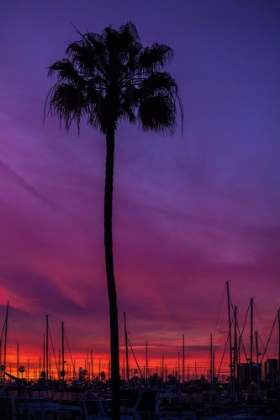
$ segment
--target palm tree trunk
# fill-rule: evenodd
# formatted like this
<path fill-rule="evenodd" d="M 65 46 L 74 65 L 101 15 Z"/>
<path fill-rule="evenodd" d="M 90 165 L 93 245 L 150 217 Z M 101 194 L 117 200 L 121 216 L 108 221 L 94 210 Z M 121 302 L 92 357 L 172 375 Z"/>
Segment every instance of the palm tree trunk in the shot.
<path fill-rule="evenodd" d="M 119 364 L 119 348 L 118 319 L 117 296 L 114 274 L 113 249 L 112 230 L 112 217 L 113 195 L 114 158 L 114 144 L 115 128 L 109 128 L 106 135 L 106 161 L 105 184 L 104 211 L 104 235 L 105 257 L 107 280 L 107 284 L 109 303 L 110 327 L 111 375 L 112 410 L 112 420 L 119 420 L 120 416 L 120 387 Z"/>

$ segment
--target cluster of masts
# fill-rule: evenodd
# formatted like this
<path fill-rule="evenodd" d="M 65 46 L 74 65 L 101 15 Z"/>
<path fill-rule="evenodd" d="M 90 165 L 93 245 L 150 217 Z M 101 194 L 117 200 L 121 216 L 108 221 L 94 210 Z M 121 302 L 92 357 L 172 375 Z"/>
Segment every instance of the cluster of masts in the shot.
<path fill-rule="evenodd" d="M 280 337 L 280 311 L 278 310 L 277 315 L 275 319 L 266 345 L 260 353 L 259 348 L 259 338 L 258 331 L 254 331 L 254 299 L 251 298 L 246 318 L 250 314 L 250 348 L 248 354 L 246 354 L 243 338 L 244 326 L 242 332 L 238 325 L 237 314 L 237 306 L 233 306 L 230 296 L 229 287 L 229 281 L 226 282 L 227 302 L 228 324 L 228 335 L 226 345 L 219 368 L 216 370 L 215 361 L 215 353 L 213 350 L 213 337 L 210 333 L 210 365 L 207 374 L 210 383 L 218 381 L 221 377 L 221 368 L 227 363 L 223 360 L 228 360 L 228 370 L 227 379 L 234 395 L 239 373 L 239 369 L 241 365 L 241 353 L 243 352 L 245 362 L 248 366 L 249 375 L 248 382 L 250 387 L 253 381 L 253 371 L 257 369 L 257 381 L 261 381 L 261 366 L 266 355 L 267 357 L 267 348 L 276 322 L 278 319 L 278 328 Z M 128 335 L 126 324 L 126 315 L 124 312 L 125 362 L 122 371 L 122 378 L 128 383 L 135 376 L 139 376 L 142 381 L 146 380 L 153 375 L 148 360 L 148 343 L 146 340 L 145 359 L 145 366 L 141 369 L 130 341 Z M 49 340 L 49 316 L 46 314 L 44 339 L 43 348 L 43 367 L 42 372 L 39 366 L 39 376 L 47 380 L 54 378 L 53 370 L 50 367 Z M 7 369 L 7 341 L 9 302 L 7 302 L 6 315 L 0 342 L 0 378 L 5 381 L 5 373 Z M 185 362 L 185 338 L 183 334 L 182 339 L 182 357 L 178 352 L 178 365 L 172 376 L 178 381 L 184 383 L 190 380 L 190 368 Z M 57 377 L 64 381 L 66 376 L 69 377 L 69 372 L 65 368 L 65 336 L 64 321 L 61 324 L 61 352 L 59 352 L 59 359 L 57 364 L 56 362 Z M 73 378 L 79 378 L 82 371 L 84 377 L 86 371 L 89 377 L 94 379 L 93 366 L 93 356 L 91 350 L 90 362 L 85 363 L 85 369 L 79 367 L 77 372 L 74 362 L 72 371 L 70 375 Z M 163 379 L 167 380 L 167 367 L 164 363 L 164 356 L 162 356 L 161 367 L 156 369 L 156 374 Z M 275 376 L 280 383 L 280 339 L 278 339 L 278 351 L 277 372 Z M 137 369 L 131 369 L 129 361 L 129 350 L 131 351 Z M 17 370 L 22 376 L 26 369 L 24 366 L 17 366 Z M 101 372 L 104 374 L 99 363 L 99 372 L 97 376 L 101 377 Z M 195 379 L 197 379 L 197 368 L 195 363 Z M 108 376 L 110 376 L 110 361 L 108 367 Z M 90 372 L 87 372 L 87 366 L 91 366 Z M 11 373 L 6 373 L 8 376 L 12 377 Z"/>
<path fill-rule="evenodd" d="M 80 367 L 76 368 L 76 362 L 71 359 L 71 365 L 68 363 L 66 369 L 65 352 L 65 341 L 68 345 L 65 332 L 64 322 L 61 323 L 61 350 L 59 353 L 58 361 L 55 360 L 55 370 L 52 369 L 53 362 L 51 359 L 50 347 L 52 346 L 49 324 L 49 314 L 45 315 L 45 333 L 43 339 L 43 358 L 39 357 L 39 365 L 30 369 L 29 358 L 26 366 L 19 364 L 19 344 L 17 344 L 17 359 L 16 368 L 12 368 L 11 364 L 7 364 L 7 338 L 9 315 L 9 302 L 7 302 L 5 319 L 0 344 L 0 379 L 3 383 L 6 377 L 13 379 L 23 378 L 23 373 L 28 380 L 33 379 L 37 380 L 42 379 L 46 381 L 53 380 L 79 380 L 80 377 L 86 377 L 92 380 L 98 378 L 110 377 L 110 361 L 104 370 L 102 371 L 101 360 L 99 360 L 98 372 L 95 376 L 93 366 L 93 354 L 92 349 L 85 359 L 84 368 Z M 157 368 L 152 372 L 152 368 L 148 366 L 148 344 L 146 340 L 146 362 L 145 366 L 141 368 L 138 362 L 126 331 L 126 320 L 125 323 L 126 356 L 126 367 L 122 369 L 122 378 L 128 382 L 137 378 L 145 381 L 156 372 L 161 372 L 157 375 L 167 380 L 168 374 L 167 364 L 164 364 L 164 356 L 162 356 L 162 368 Z M 128 346 L 133 355 L 137 369 L 129 368 Z M 180 375 L 180 368 L 176 368 L 172 370 L 172 375 L 175 379 L 185 381 L 184 376 Z M 195 364 L 195 374 L 192 376 L 197 380 L 197 368 Z M 188 367 L 188 377 L 190 377 L 189 366 Z"/>
<path fill-rule="evenodd" d="M 249 395 L 252 393 L 253 379 L 256 379 L 258 383 L 258 389 L 260 388 L 262 364 L 266 355 L 267 358 L 267 350 L 272 334 L 275 325 L 278 319 L 278 329 L 279 333 L 278 342 L 278 359 L 276 360 L 277 372 L 273 373 L 278 382 L 280 381 L 280 312 L 279 309 L 273 323 L 267 342 L 262 352 L 259 351 L 259 336 L 258 331 L 254 331 L 254 299 L 251 297 L 247 314 L 250 313 L 250 343 L 249 354 L 246 354 L 246 352 L 242 337 L 244 329 L 240 330 L 237 319 L 237 306 L 233 306 L 230 298 L 229 287 L 229 281 L 226 282 L 227 296 L 228 322 L 228 339 L 227 339 L 229 359 L 229 375 L 228 379 L 233 399 L 236 392 L 236 388 L 239 383 L 239 375 L 240 367 L 242 367 L 241 358 L 241 349 L 244 351 L 245 359 L 248 369 L 248 389 Z M 214 363 L 211 356 L 211 363 L 210 372 L 214 372 L 214 364 Z M 211 379 L 214 380 L 214 373 Z M 255 370 L 255 376 L 253 374 Z"/>

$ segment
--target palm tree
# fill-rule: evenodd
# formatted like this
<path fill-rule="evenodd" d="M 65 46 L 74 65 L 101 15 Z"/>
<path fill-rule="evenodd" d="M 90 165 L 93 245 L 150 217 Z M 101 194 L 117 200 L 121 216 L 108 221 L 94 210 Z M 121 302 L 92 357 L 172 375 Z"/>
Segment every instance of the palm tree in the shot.
<path fill-rule="evenodd" d="M 131 22 L 127 22 L 116 30 L 109 26 L 105 28 L 101 34 L 89 32 L 82 34 L 75 28 L 80 37 L 78 41 L 69 43 L 66 52 L 66 58 L 56 62 L 49 67 L 48 76 L 56 74 L 57 80 L 47 96 L 45 108 L 48 107 L 49 113 L 58 116 L 59 120 L 64 120 L 67 132 L 72 124 L 76 123 L 79 133 L 81 120 L 85 117 L 88 124 L 105 135 L 106 143 L 105 191 L 104 200 L 104 239 L 108 297 L 109 301 L 110 329 L 112 396 L 112 414 L 114 419 L 119 419 L 119 347 L 117 298 L 114 273 L 112 226 L 113 184 L 115 135 L 119 121 L 126 120 L 133 124 L 138 123 L 144 131 L 155 131 L 163 133 L 173 133 L 176 125 L 176 117 L 178 105 L 183 119 L 183 112 L 182 103 L 179 97 L 177 84 L 168 72 L 162 70 L 174 55 L 170 47 L 156 43 L 149 47 L 144 48 L 141 44 L 137 29 Z"/>
<path fill-rule="evenodd" d="M 19 371 L 22 375 L 22 379 L 23 378 L 23 374 L 25 371 L 25 367 L 21 365 L 20 367 L 19 365 Z"/>

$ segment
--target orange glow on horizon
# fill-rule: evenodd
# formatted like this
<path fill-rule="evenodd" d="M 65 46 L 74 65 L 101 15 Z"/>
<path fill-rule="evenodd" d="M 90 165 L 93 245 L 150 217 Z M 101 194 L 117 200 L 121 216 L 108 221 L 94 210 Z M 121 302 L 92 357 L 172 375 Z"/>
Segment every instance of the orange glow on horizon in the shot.
<path fill-rule="evenodd" d="M 135 374 L 140 378 L 142 374 L 144 378 L 152 376 L 155 373 L 164 378 L 171 374 L 182 381 L 184 376 L 186 382 L 192 379 L 199 379 L 202 375 L 208 378 L 209 374 L 209 356 L 206 354 L 202 357 L 193 358 L 185 357 L 183 370 L 183 359 L 181 353 L 173 357 L 167 357 L 149 353 L 147 361 L 144 355 L 135 360 L 134 356 L 129 352 L 129 364 L 130 378 Z M 88 373 L 88 378 L 98 377 L 100 372 L 104 371 L 107 379 L 109 377 L 110 367 L 110 358 L 109 353 L 96 353 L 89 351 L 83 353 L 76 353 L 71 355 L 65 351 L 65 379 L 69 380 L 77 377 L 79 368 L 85 369 Z M 20 351 L 20 355 L 7 353 L 6 362 L 6 372 L 12 375 L 20 378 L 22 377 L 28 380 L 36 380 L 40 378 L 41 372 L 46 371 L 46 362 L 43 355 L 31 356 L 31 352 L 25 351 Z M 59 379 L 59 373 L 62 369 L 61 354 L 59 350 L 58 355 L 49 354 L 49 379 Z M 125 352 L 121 349 L 120 356 L 120 375 L 124 380 L 126 377 L 126 363 Z M 223 381 L 228 374 L 227 369 L 228 363 L 225 361 L 223 370 L 220 377 Z M 24 366 L 25 369 L 23 375 L 19 371 L 19 366 Z M 215 369 L 218 370 L 218 362 Z M 1 359 L 3 364 L 3 353 Z"/>

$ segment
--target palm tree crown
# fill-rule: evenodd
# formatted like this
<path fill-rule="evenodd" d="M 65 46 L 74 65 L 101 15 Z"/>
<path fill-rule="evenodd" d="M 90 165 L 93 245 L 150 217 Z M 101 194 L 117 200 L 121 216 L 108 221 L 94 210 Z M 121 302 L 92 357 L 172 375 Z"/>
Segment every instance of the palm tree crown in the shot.
<path fill-rule="evenodd" d="M 100 34 L 89 32 L 83 35 L 79 33 L 82 39 L 70 43 L 66 50 L 67 58 L 55 62 L 49 69 L 49 75 L 57 73 L 57 82 L 50 91 L 48 98 L 50 106 L 50 111 L 65 121 L 67 131 L 73 122 L 77 123 L 79 129 L 82 116 L 86 116 L 88 124 L 106 134 L 110 127 L 116 129 L 118 121 L 127 120 L 131 123 L 138 123 L 144 131 L 152 130 L 172 134 L 176 125 L 176 110 L 178 104 L 182 117 L 183 113 L 182 104 L 178 94 L 178 85 L 168 72 L 162 71 L 174 54 L 170 47 L 156 43 L 149 47 L 144 48 L 141 44 L 137 30 L 132 23 L 128 22 L 116 30 L 109 26 Z"/>

